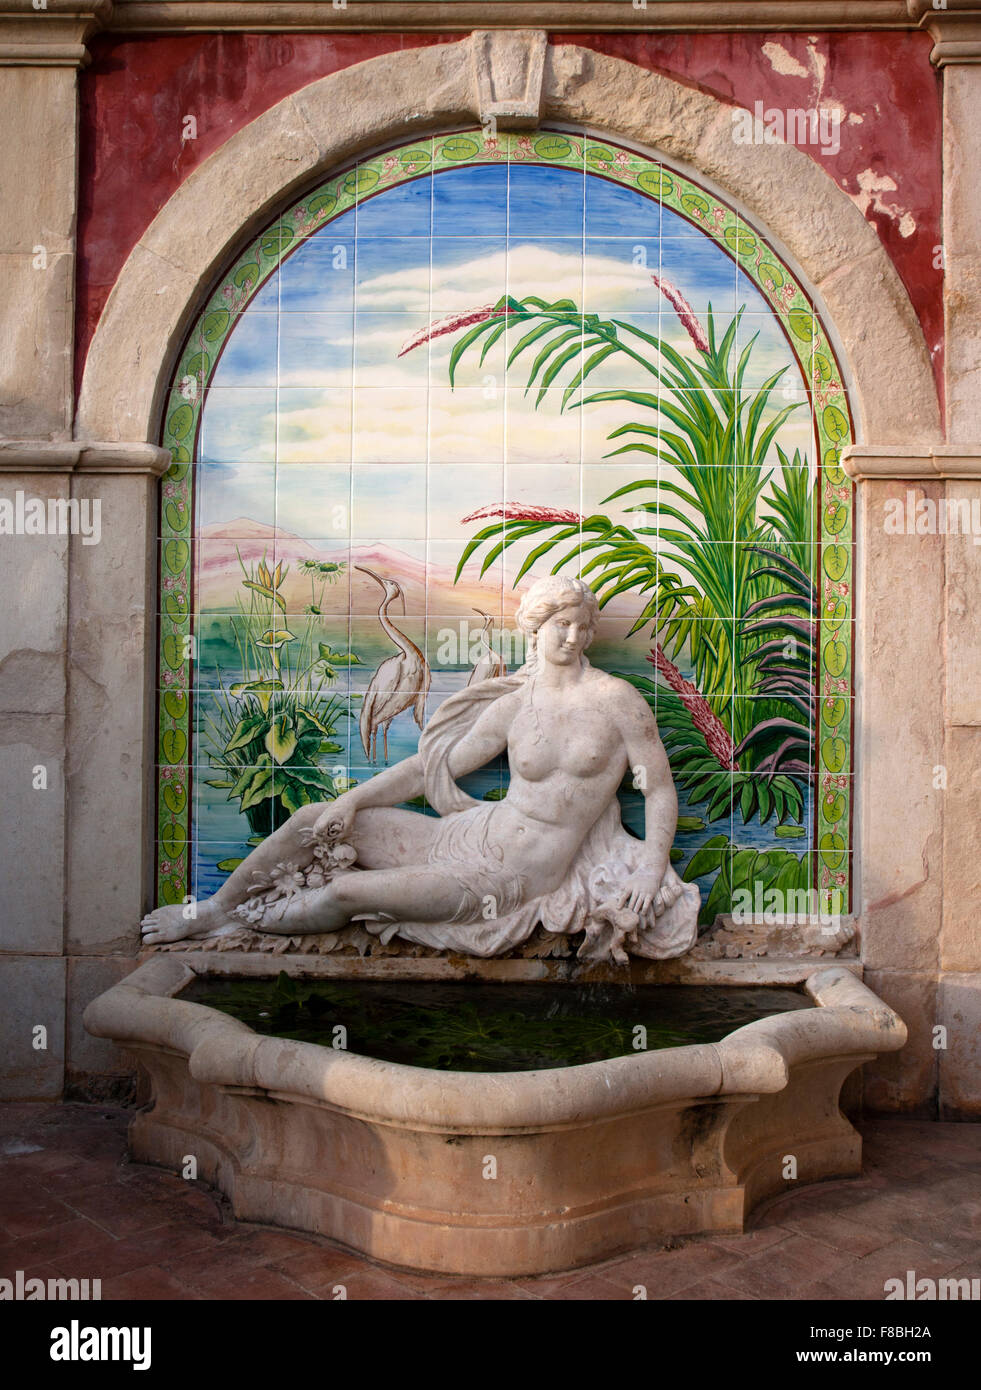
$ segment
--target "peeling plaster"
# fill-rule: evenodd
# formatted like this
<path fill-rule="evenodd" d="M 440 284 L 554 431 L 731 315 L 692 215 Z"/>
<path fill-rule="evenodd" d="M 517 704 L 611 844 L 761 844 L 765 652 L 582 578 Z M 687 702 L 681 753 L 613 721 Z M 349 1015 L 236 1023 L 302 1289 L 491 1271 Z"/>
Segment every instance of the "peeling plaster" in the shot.
<path fill-rule="evenodd" d="M 878 175 L 869 167 L 857 175 L 860 192 L 849 196 L 866 218 L 870 208 L 875 212 L 886 216 L 896 222 L 901 236 L 908 239 L 916 230 L 916 222 L 911 212 L 895 203 L 887 203 L 881 195 L 897 191 L 897 185 L 894 179 L 887 174 Z"/>
<path fill-rule="evenodd" d="M 782 75 L 804 77 L 808 77 L 808 71 L 783 45 L 773 42 L 767 42 L 762 45 L 762 51 L 770 62 L 775 71 Z"/>

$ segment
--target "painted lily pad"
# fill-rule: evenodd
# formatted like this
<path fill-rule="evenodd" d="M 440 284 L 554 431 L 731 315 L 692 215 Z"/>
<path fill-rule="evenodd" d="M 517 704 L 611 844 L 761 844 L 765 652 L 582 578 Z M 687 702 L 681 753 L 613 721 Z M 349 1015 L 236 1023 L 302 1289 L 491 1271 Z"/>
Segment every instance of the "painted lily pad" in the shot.
<path fill-rule="evenodd" d="M 841 835 L 833 831 L 824 833 L 821 837 L 819 844 L 820 855 L 823 861 L 829 869 L 834 870 L 840 867 L 847 851 L 845 841 Z"/>
<path fill-rule="evenodd" d="M 184 831 L 176 822 L 168 822 L 161 831 L 161 843 L 168 859 L 174 859 L 179 857 L 186 847 L 187 841 Z"/>
<path fill-rule="evenodd" d="M 189 547 L 186 541 L 179 539 L 170 539 L 165 544 L 163 549 L 164 561 L 167 569 L 173 576 L 182 572 L 189 558 Z"/>
<path fill-rule="evenodd" d="M 186 692 L 179 690 L 169 690 L 164 693 L 163 702 L 164 710 L 171 719 L 180 720 L 186 716 L 188 708 L 188 698 Z"/>
<path fill-rule="evenodd" d="M 160 743 L 162 755 L 170 765 L 175 765 L 181 762 L 187 750 L 187 737 L 183 730 L 175 728 L 168 728 L 162 733 Z"/>
<path fill-rule="evenodd" d="M 172 412 L 167 422 L 167 429 L 174 439 L 181 440 L 186 436 L 193 424 L 193 410 L 190 404 L 185 402 Z"/>
<path fill-rule="evenodd" d="M 207 342 L 212 343 L 219 340 L 229 325 L 230 315 L 227 309 L 222 308 L 213 311 L 205 316 L 201 326 L 201 332 L 203 337 Z"/>
<path fill-rule="evenodd" d="M 170 669 L 175 671 L 180 669 L 185 662 L 183 640 L 181 635 L 176 633 L 168 633 L 163 640 L 161 649 L 164 661 Z"/>
<path fill-rule="evenodd" d="M 844 766 L 847 758 L 847 743 L 842 737 L 830 737 L 823 740 L 821 746 L 821 756 L 824 766 L 833 774 L 839 773 Z"/>
<path fill-rule="evenodd" d="M 184 900 L 184 885 L 182 881 L 174 877 L 169 877 L 164 879 L 160 885 L 160 895 L 165 905 L 178 905 Z"/>
<path fill-rule="evenodd" d="M 644 170 L 637 176 L 637 184 L 645 192 L 655 197 L 666 198 L 674 191 L 674 184 L 671 178 L 665 171 L 657 169 L 655 170 Z"/>
<path fill-rule="evenodd" d="M 479 147 L 476 141 L 469 137 L 459 135 L 450 138 L 443 142 L 440 151 L 444 158 L 459 161 L 471 158 L 478 153 Z"/>
<path fill-rule="evenodd" d="M 848 648 L 846 643 L 835 639 L 826 643 L 823 650 L 825 671 L 834 677 L 839 677 L 844 673 L 848 662 Z"/>
<path fill-rule="evenodd" d="M 841 580 L 848 568 L 849 556 L 848 548 L 844 545 L 834 544 L 825 549 L 823 555 L 823 567 L 827 575 L 831 580 L 836 582 Z"/>
<path fill-rule="evenodd" d="M 565 158 L 572 152 L 572 144 L 565 136 L 554 134 L 548 134 L 535 142 L 533 147 L 536 154 L 541 158 L 556 160 Z"/>
<path fill-rule="evenodd" d="M 823 703 L 822 712 L 823 720 L 829 726 L 833 728 L 842 722 L 848 711 L 847 701 L 841 697 L 830 697 Z"/>

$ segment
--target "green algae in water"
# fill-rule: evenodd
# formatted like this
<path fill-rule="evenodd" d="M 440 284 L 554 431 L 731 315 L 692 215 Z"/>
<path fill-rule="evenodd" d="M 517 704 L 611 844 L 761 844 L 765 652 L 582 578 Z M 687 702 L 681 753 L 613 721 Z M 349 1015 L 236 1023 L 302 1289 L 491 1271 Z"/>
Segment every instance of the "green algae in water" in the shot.
<path fill-rule="evenodd" d="M 635 1040 L 646 1042 L 646 1051 L 717 1041 L 733 1030 L 763 1017 L 811 1006 L 805 995 L 789 989 L 667 985 L 571 984 L 500 985 L 477 982 L 294 981 L 284 973 L 276 980 L 198 978 L 180 997 L 227 1012 L 260 1033 L 333 1047 L 341 1026 L 346 1050 L 382 1060 L 431 1069 L 477 1072 L 535 1070 L 577 1065 L 636 1052 Z"/>

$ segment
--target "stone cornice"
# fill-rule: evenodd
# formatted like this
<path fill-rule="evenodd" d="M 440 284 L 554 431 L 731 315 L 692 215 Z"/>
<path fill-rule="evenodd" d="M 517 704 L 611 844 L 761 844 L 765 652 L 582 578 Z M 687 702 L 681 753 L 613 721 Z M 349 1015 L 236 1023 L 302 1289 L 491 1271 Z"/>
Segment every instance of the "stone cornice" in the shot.
<path fill-rule="evenodd" d="M 916 27 L 903 0 L 649 0 L 635 9 L 630 0 L 481 0 L 350 0 L 341 8 L 328 0 L 115 0 L 110 27 L 115 31 L 131 32 L 260 31 L 432 31 L 455 32 L 494 28 L 537 28 L 557 32 L 624 31 L 628 32 L 793 31 L 904 29 Z"/>
<path fill-rule="evenodd" d="M 847 474 L 857 481 L 883 480 L 934 481 L 953 479 L 981 479 L 981 445 L 947 444 L 934 444 L 906 446 L 857 444 L 848 446 L 842 452 L 842 466 Z"/>
<path fill-rule="evenodd" d="M 42 0 L 9 0 L 0 0 L 0 66 L 83 67 L 89 60 L 85 41 L 106 24 L 112 13 L 112 0 Z"/>
<path fill-rule="evenodd" d="M 975 0 L 939 0 L 907 0 L 910 16 L 920 28 L 929 32 L 934 41 L 931 59 L 936 66 L 943 67 L 949 64 L 981 64 L 981 5 Z"/>
<path fill-rule="evenodd" d="M 162 475 L 172 463 L 170 451 L 148 443 L 50 442 L 23 440 L 0 440 L 0 473 L 81 473 Z"/>

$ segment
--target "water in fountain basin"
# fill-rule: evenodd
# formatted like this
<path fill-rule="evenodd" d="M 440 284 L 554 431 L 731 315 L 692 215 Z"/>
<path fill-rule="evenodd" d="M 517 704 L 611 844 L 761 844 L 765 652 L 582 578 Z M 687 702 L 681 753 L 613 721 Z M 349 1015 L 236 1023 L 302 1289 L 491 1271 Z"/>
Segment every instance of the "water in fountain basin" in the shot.
<path fill-rule="evenodd" d="M 292 980 L 283 974 L 276 980 L 227 980 L 200 976 L 181 997 L 227 1012 L 261 1033 L 331 1046 L 341 1037 L 347 1050 L 387 1061 L 428 1068 L 463 1071 L 519 1071 L 576 1065 L 641 1051 L 717 1041 L 737 1028 L 770 1015 L 811 1006 L 806 996 L 790 989 L 662 985 L 623 986 L 617 983 L 504 985 L 480 982 L 401 982 Z"/>

